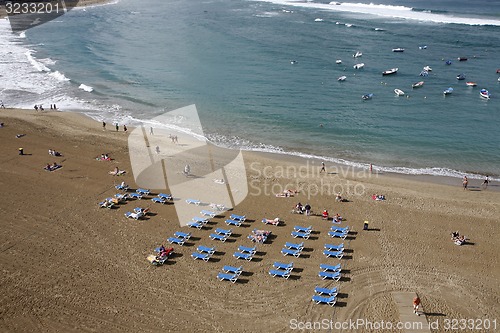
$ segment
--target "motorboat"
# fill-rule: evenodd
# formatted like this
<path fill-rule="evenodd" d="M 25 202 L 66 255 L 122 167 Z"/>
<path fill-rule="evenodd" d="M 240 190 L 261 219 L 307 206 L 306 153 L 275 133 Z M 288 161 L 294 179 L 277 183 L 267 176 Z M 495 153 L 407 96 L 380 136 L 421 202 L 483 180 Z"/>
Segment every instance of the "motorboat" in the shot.
<path fill-rule="evenodd" d="M 396 74 L 398 72 L 398 68 L 393 68 L 382 72 L 382 75 L 387 75 Z"/>
<path fill-rule="evenodd" d="M 447 65 L 451 65 L 452 63 L 452 61 L 450 60 L 448 60 L 444 63 Z"/>
<path fill-rule="evenodd" d="M 429 74 L 427 71 L 424 70 L 420 72 L 419 76 L 427 77 Z"/>
<path fill-rule="evenodd" d="M 420 47 L 418 48 L 422 50 L 423 49 L 427 49 L 427 45 L 418 46 Z"/>
<path fill-rule="evenodd" d="M 345 81 L 347 77 L 345 76 L 340 76 L 338 79 L 338 81 Z"/>
<path fill-rule="evenodd" d="M 417 82 L 413 84 L 412 83 L 412 88 L 419 88 L 423 86 L 424 85 L 424 81 L 420 81 L 418 82 Z"/>
<path fill-rule="evenodd" d="M 404 96 L 405 94 L 405 92 L 400 89 L 396 88 L 395 90 L 394 88 L 394 93 L 399 96 Z"/>
<path fill-rule="evenodd" d="M 481 97 L 486 99 L 490 99 L 491 96 L 488 90 L 486 89 L 481 89 L 480 91 L 480 95 Z"/>
<path fill-rule="evenodd" d="M 500 76 L 498 79 L 499 83 L 500 81 Z"/>
<path fill-rule="evenodd" d="M 355 58 L 357 58 L 362 56 L 362 52 L 358 51 L 352 56 Z"/>
<path fill-rule="evenodd" d="M 295 60 L 291 60 L 290 62 L 293 66 L 293 64 L 297 64 L 298 62 Z"/>
<path fill-rule="evenodd" d="M 478 86 L 477 85 L 477 83 L 475 82 L 470 81 L 465 83 L 467 84 L 465 85 L 472 87 Z"/>
<path fill-rule="evenodd" d="M 372 99 L 373 95 L 373 93 L 368 93 L 370 94 L 366 94 L 362 96 L 363 101 L 364 100 L 367 100 Z"/>
<path fill-rule="evenodd" d="M 466 61 L 469 59 L 466 57 L 458 57 L 458 60 L 461 61 Z"/>
<path fill-rule="evenodd" d="M 432 68 L 430 66 L 426 66 L 422 68 L 424 69 L 423 70 L 428 72 L 432 71 Z"/>
<path fill-rule="evenodd" d="M 359 63 L 357 64 L 356 64 L 352 67 L 355 69 L 360 69 L 364 67 L 364 63 Z"/>
<path fill-rule="evenodd" d="M 465 74 L 461 73 L 462 74 L 457 75 L 457 80 L 464 80 L 466 78 Z"/>
<path fill-rule="evenodd" d="M 395 48 L 391 50 L 394 52 L 404 52 L 405 49 L 403 48 Z"/>
<path fill-rule="evenodd" d="M 336 59 L 336 64 L 342 64 L 342 60 L 338 59 L 337 61 Z"/>
<path fill-rule="evenodd" d="M 453 90 L 453 88 L 451 87 L 448 88 L 443 91 L 444 96 L 445 95 L 447 95 L 452 94 Z"/>

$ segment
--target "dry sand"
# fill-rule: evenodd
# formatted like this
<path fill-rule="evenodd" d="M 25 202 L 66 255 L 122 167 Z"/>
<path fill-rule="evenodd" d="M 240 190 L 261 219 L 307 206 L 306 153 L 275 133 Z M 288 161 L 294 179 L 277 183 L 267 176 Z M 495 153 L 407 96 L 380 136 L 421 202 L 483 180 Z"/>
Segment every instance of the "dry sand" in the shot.
<path fill-rule="evenodd" d="M 459 180 L 452 186 L 387 175 L 372 175 L 360 172 L 319 174 L 319 162 L 274 155 L 244 152 L 251 192 L 232 212 L 247 215 L 250 220 L 245 227 L 233 228 L 236 233 L 231 242 L 219 243 L 207 238 L 215 227 L 225 227 L 224 218 L 215 218 L 206 230 L 180 228 L 173 205 L 156 205 L 149 201 L 128 202 L 113 210 L 98 208 L 97 202 L 116 193 L 114 185 L 124 180 L 134 188 L 127 148 L 127 133 L 102 130 L 101 124 L 74 113 L 0 110 L 0 121 L 6 124 L 0 131 L 0 167 L 2 195 L 0 202 L 0 296 L 0 332 L 285 332 L 294 330 L 293 323 L 327 320 L 337 322 L 360 319 L 397 322 L 400 314 L 391 292 L 406 291 L 419 293 L 429 322 L 439 320 L 439 327 L 431 332 L 442 332 L 447 319 L 487 319 L 500 321 L 499 241 L 498 232 L 500 196 L 494 183 L 486 190 L 480 188 L 479 181 L 473 181 L 469 191 L 462 190 Z M 324 243 L 340 244 L 326 235 L 330 224 L 317 216 L 291 215 L 290 210 L 298 201 L 309 202 L 317 214 L 324 208 L 344 216 L 353 231 L 346 240 L 346 255 L 342 260 L 325 258 L 322 253 Z M 174 246 L 176 255 L 164 266 L 154 267 L 145 258 L 177 230 L 191 231 L 194 235 L 186 246 Z M 272 230 L 275 237 L 259 247 L 256 257 L 252 262 L 237 262 L 232 256 L 238 245 L 253 245 L 246 237 L 253 228 Z M 313 226 L 314 232 L 300 258 L 284 257 L 279 253 L 286 241 L 296 241 L 289 235 L 294 225 Z M 316 305 L 311 300 L 316 285 L 341 288 L 336 306 Z M 215 278 L 222 265 L 243 265 L 245 271 L 237 283 L 220 282 Z M 317 276 L 320 263 L 343 264 L 342 281 L 323 281 Z M 296 263 L 290 280 L 272 278 L 267 272 L 276 260 Z M 198 245 L 217 246 L 217 252 L 210 262 L 195 261 L 189 256 Z M 136 206 L 150 207 L 155 214 L 142 221 L 128 220 L 122 215 Z M 302 191 L 294 198 L 280 198 L 263 193 L 273 187 L 276 191 L 287 184 Z M 456 246 L 450 240 L 450 232 L 456 230 L 470 237 L 470 245 Z M 280 174 L 284 167 L 308 166 L 308 173 L 295 174 Z M 286 225 L 265 227 L 260 221 L 264 218 L 280 217 Z M 331 189 L 341 189 L 350 202 L 336 203 Z M 107 175 L 115 166 L 129 171 L 123 178 Z M 64 167 L 56 172 L 43 171 L 43 166 L 55 161 Z M 94 156 L 109 152 L 115 161 L 95 161 Z M 380 202 L 371 200 L 371 193 L 384 193 L 388 200 Z M 48 148 L 62 152 L 62 157 L 48 156 Z M 312 195 L 319 186 L 323 185 L 323 195 Z M 370 231 L 361 230 L 365 220 L 369 220 Z M 20 146 L 29 155 L 19 156 L 17 152 Z M 381 332 L 375 329 L 356 329 L 360 332 Z M 262 166 L 269 166 L 267 175 L 260 171 Z"/>

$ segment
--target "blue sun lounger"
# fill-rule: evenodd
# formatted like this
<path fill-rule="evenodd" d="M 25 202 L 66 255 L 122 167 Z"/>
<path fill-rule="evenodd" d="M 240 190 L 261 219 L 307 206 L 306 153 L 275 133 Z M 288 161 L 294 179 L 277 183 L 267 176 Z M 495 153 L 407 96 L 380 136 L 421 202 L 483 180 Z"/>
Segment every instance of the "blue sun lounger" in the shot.
<path fill-rule="evenodd" d="M 145 196 L 150 194 L 150 190 L 139 188 L 137 190 L 136 188 L 136 193 L 141 194 L 139 195 Z"/>
<path fill-rule="evenodd" d="M 302 250 L 304 247 L 304 242 L 298 243 L 298 244 L 287 242 L 286 241 L 285 246 L 286 248 L 294 250 Z"/>
<path fill-rule="evenodd" d="M 193 221 L 205 224 L 206 224 L 210 221 L 206 218 L 199 217 L 196 217 L 192 218 Z"/>
<path fill-rule="evenodd" d="M 313 301 L 317 304 L 323 303 L 327 304 L 331 306 L 334 306 L 336 302 L 336 296 L 326 297 L 318 295 L 314 295 L 312 298 L 312 302 Z"/>
<path fill-rule="evenodd" d="M 341 271 L 341 264 L 333 265 L 324 264 L 320 264 L 320 269 L 322 269 L 324 271 Z"/>
<path fill-rule="evenodd" d="M 142 195 L 141 195 L 137 193 L 129 193 L 129 198 L 141 200 L 142 199 Z"/>
<path fill-rule="evenodd" d="M 326 257 L 335 257 L 339 259 L 341 259 L 342 258 L 344 254 L 343 251 L 332 251 L 324 250 L 323 253 Z"/>
<path fill-rule="evenodd" d="M 226 219 L 225 222 L 227 225 L 239 226 L 237 227 L 241 226 L 242 222 L 238 220 L 228 219 Z"/>
<path fill-rule="evenodd" d="M 174 243 L 181 246 L 185 243 L 186 239 L 183 238 L 169 237 L 167 240 L 169 243 L 174 244 Z"/>
<path fill-rule="evenodd" d="M 238 247 L 238 251 L 247 253 L 252 254 L 252 255 L 256 253 L 256 249 L 255 245 L 254 247 L 248 247 L 241 245 Z"/>
<path fill-rule="evenodd" d="M 120 202 L 125 202 L 127 200 L 128 194 L 125 193 L 121 194 L 123 193 L 118 193 L 113 196 Z"/>
<path fill-rule="evenodd" d="M 197 247 L 197 251 L 201 253 L 204 253 L 211 254 L 211 255 L 215 253 L 215 247 L 209 247 L 201 245 Z"/>
<path fill-rule="evenodd" d="M 253 254 L 241 252 L 234 252 L 233 255 L 236 259 L 243 259 L 249 261 L 251 261 L 253 258 Z"/>
<path fill-rule="evenodd" d="M 270 275 L 274 277 L 281 277 L 287 279 L 288 279 L 290 275 L 290 271 L 288 270 L 279 270 L 271 269 L 269 272 Z"/>
<path fill-rule="evenodd" d="M 227 229 L 217 228 L 215 229 L 215 233 L 219 235 L 223 235 L 228 237 L 232 234 L 232 230 L 231 229 Z"/>
<path fill-rule="evenodd" d="M 192 199 L 186 199 L 186 203 L 191 204 L 198 205 L 196 206 L 200 205 L 201 201 L 200 200 Z"/>
<path fill-rule="evenodd" d="M 236 267 L 234 266 L 225 265 L 224 267 L 223 265 L 222 271 L 226 273 L 230 273 L 240 275 L 243 271 L 243 266 Z"/>
<path fill-rule="evenodd" d="M 316 286 L 315 288 L 315 292 L 320 295 L 337 296 L 337 292 L 338 292 L 336 287 L 332 288 L 333 289 L 318 287 L 320 286 Z"/>
<path fill-rule="evenodd" d="M 166 200 L 163 199 L 158 197 L 154 197 L 156 198 L 152 198 L 151 201 L 153 201 L 155 203 L 166 204 Z"/>
<path fill-rule="evenodd" d="M 166 201 L 170 201 L 174 199 L 173 198 L 170 194 L 160 193 L 157 196 L 157 197 Z"/>
<path fill-rule="evenodd" d="M 218 273 L 217 278 L 221 281 L 226 280 L 231 282 L 234 283 L 236 282 L 239 276 L 239 274 L 232 274 L 222 273 Z"/>
<path fill-rule="evenodd" d="M 245 215 L 241 215 L 231 214 L 230 217 L 231 219 L 236 220 L 242 222 L 244 222 L 246 220 L 246 216 Z"/>
<path fill-rule="evenodd" d="M 217 241 L 225 242 L 227 240 L 228 236 L 222 235 L 212 233 L 208 236 L 213 240 L 219 240 Z"/>
<path fill-rule="evenodd" d="M 308 228 L 299 226 L 294 226 L 294 230 L 298 232 L 310 233 L 312 230 L 312 226 L 306 227 Z"/>
<path fill-rule="evenodd" d="M 330 232 L 329 230 L 328 235 L 333 238 L 335 237 L 340 238 L 344 240 L 345 240 L 346 236 L 347 238 L 347 233 L 343 233 L 331 231 Z"/>
<path fill-rule="evenodd" d="M 339 281 L 341 277 L 341 273 L 337 271 L 338 272 L 330 272 L 320 271 L 318 274 L 318 276 L 322 278 L 324 280 L 328 278 L 328 279 L 332 279 L 338 281 Z"/>
<path fill-rule="evenodd" d="M 300 256 L 301 252 L 301 250 L 291 250 L 286 248 L 282 248 L 281 252 L 284 256 L 289 255 L 291 255 L 298 258 Z"/>
<path fill-rule="evenodd" d="M 191 255 L 192 258 L 196 260 L 197 259 L 198 259 L 202 260 L 206 262 L 210 260 L 211 256 L 211 254 L 205 253 L 193 252 Z"/>
<path fill-rule="evenodd" d="M 283 263 L 279 262 L 274 262 L 273 267 L 277 268 L 278 269 L 289 271 L 292 271 L 293 269 L 293 262 L 292 262 L 288 264 Z"/>
<path fill-rule="evenodd" d="M 343 251 L 344 247 L 344 244 L 342 243 L 338 245 L 328 244 L 326 244 L 325 243 L 324 248 L 330 251 Z"/>
<path fill-rule="evenodd" d="M 189 222 L 188 221 L 187 226 L 192 228 L 196 228 L 200 230 L 203 228 L 204 224 L 199 222 Z"/>
<path fill-rule="evenodd" d="M 200 214 L 202 214 L 204 216 L 211 216 L 209 217 L 213 218 L 218 215 L 217 214 L 216 212 L 206 210 L 202 210 L 201 212 L 200 210 Z"/>
<path fill-rule="evenodd" d="M 349 227 L 347 226 L 343 228 L 335 226 L 332 226 L 330 229 L 331 231 L 345 233 L 349 233 Z"/>
<path fill-rule="evenodd" d="M 191 237 L 191 232 L 187 233 L 178 231 L 179 232 L 175 232 L 174 235 L 175 236 L 179 238 L 183 238 L 187 240 L 188 239 Z"/>
<path fill-rule="evenodd" d="M 123 186 L 120 184 L 116 185 L 115 184 L 115 188 L 118 190 L 123 190 L 125 191 L 129 189 L 129 186 L 127 185 Z"/>
<path fill-rule="evenodd" d="M 297 237 L 305 239 L 308 239 L 310 237 L 310 233 L 306 233 L 294 231 L 290 234 L 294 237 L 292 238 L 297 238 Z"/>

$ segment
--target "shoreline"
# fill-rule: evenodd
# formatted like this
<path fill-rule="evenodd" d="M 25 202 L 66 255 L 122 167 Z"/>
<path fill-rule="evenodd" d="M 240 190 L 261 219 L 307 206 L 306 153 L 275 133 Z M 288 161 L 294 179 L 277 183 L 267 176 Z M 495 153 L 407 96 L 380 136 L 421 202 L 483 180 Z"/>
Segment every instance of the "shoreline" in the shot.
<path fill-rule="evenodd" d="M 243 152 L 249 189 L 248 194 L 233 210 L 213 219 L 201 230 L 180 226 L 176 213 L 181 198 L 167 205 L 152 203 L 149 197 L 120 204 L 114 209 L 99 208 L 98 202 L 117 193 L 114 186 L 124 181 L 135 189 L 128 144 L 129 133 L 111 128 L 103 129 L 101 124 L 79 113 L 1 109 L 0 146 L 4 152 L 0 158 L 0 183 L 8 192 L 0 207 L 0 261 L 3 271 L 0 290 L 4 298 L 0 307 L 2 331 L 76 332 L 85 329 L 110 332 L 139 332 L 177 331 L 206 332 L 290 331 L 292 320 L 303 322 L 326 319 L 338 322 L 359 319 L 396 322 L 401 319 L 393 292 L 416 292 L 422 300 L 426 321 L 444 324 L 444 320 L 467 318 L 498 318 L 499 240 L 497 236 L 500 195 L 495 191 L 465 191 L 459 186 L 442 185 L 386 175 L 375 177 L 354 173 L 319 173 L 320 163 L 308 164 L 296 157 L 284 158 L 257 152 Z M 145 259 L 160 245 L 177 231 L 191 232 L 192 236 L 184 246 L 172 245 L 175 253 L 164 266 L 154 267 Z M 254 228 L 272 231 L 273 236 L 265 244 L 257 244 L 258 251 L 252 261 L 235 260 L 232 255 L 239 245 L 254 246 L 247 236 Z M 284 257 L 280 252 L 285 242 L 302 242 L 290 236 L 295 225 L 314 228 L 300 257 Z M 352 231 L 344 241 L 327 236 L 331 223 L 318 216 L 325 207 L 331 214 L 340 213 Z M 242 227 L 232 227 L 233 235 L 224 243 L 211 240 L 208 235 L 218 228 L 230 228 L 223 222 L 231 213 L 248 216 Z M 335 307 L 317 305 L 311 302 L 315 286 L 340 288 Z M 224 265 L 243 266 L 244 271 L 235 284 L 218 281 L 216 277 Z M 341 281 L 321 280 L 318 276 L 319 264 L 342 264 Z M 269 270 L 275 261 L 295 263 L 289 280 L 270 277 Z M 343 259 L 327 258 L 322 254 L 324 243 L 346 244 Z M 199 245 L 216 246 L 216 252 L 208 262 L 192 259 L 191 255 Z M 135 207 L 149 208 L 152 213 L 138 222 L 123 215 Z M 313 205 L 313 216 L 289 213 L 297 201 Z M 470 239 L 468 245 L 456 246 L 450 240 L 450 232 L 456 230 Z M 275 197 L 275 193 L 295 185 L 299 191 L 293 198 Z M 64 167 L 54 172 L 43 171 L 43 165 L 54 161 Z M 264 225 L 261 218 L 283 220 L 280 226 Z M 119 178 L 107 174 L 116 167 L 128 172 Z M 335 193 L 339 187 L 348 202 L 335 202 Z M 94 158 L 107 152 L 114 160 L 101 162 Z M 371 193 L 385 194 L 386 201 L 371 200 Z M 199 188 L 190 188 L 188 195 L 196 197 L 203 195 Z M 47 155 L 47 149 L 61 151 L 62 157 Z M 18 156 L 18 147 L 24 147 L 25 156 Z M 179 143 L 189 145 L 188 139 L 180 137 Z M 364 221 L 369 221 L 369 231 L 363 230 Z M 359 193 L 349 193 L 347 189 L 361 189 Z M 201 168 L 200 164 L 192 164 L 193 171 Z M 368 327 L 355 332 L 373 332 Z M 158 139 L 169 139 L 158 131 Z M 150 189 L 155 193 L 170 189 Z M 173 162 L 168 154 L 164 161 Z"/>

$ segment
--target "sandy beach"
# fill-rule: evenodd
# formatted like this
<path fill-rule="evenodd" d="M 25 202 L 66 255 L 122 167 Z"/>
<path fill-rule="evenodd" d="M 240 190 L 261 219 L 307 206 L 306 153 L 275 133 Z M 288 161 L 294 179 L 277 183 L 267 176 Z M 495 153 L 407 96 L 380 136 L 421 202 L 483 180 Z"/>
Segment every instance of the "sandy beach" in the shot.
<path fill-rule="evenodd" d="M 430 332 L 444 332 L 448 321 L 456 319 L 495 320 L 500 326 L 499 239 L 497 234 L 500 212 L 500 195 L 497 182 L 484 189 L 480 180 L 472 180 L 464 191 L 458 178 L 455 185 L 442 181 L 373 173 L 327 165 L 327 172 L 320 173 L 321 162 L 271 154 L 243 152 L 250 194 L 233 210 L 215 218 L 202 230 L 180 227 L 173 204 L 159 205 L 145 199 L 121 204 L 115 209 L 99 208 L 98 202 L 117 193 L 114 186 L 124 181 L 135 189 L 127 143 L 129 132 L 117 131 L 109 124 L 104 131 L 101 124 L 76 113 L 65 112 L 0 109 L 0 145 L 2 153 L 0 160 L 1 186 L 4 192 L 0 201 L 1 227 L 0 237 L 1 291 L 0 332 L 287 332 L 295 330 L 294 324 L 326 320 L 338 322 L 361 319 L 376 322 L 398 322 L 402 314 L 392 294 L 400 291 L 417 293 L 422 300 L 425 320 L 439 323 Z M 332 223 L 317 216 L 323 209 L 342 215 L 351 232 L 344 241 L 345 253 L 343 259 L 327 258 L 322 254 L 324 243 L 339 244 L 343 241 L 327 236 Z M 183 246 L 174 245 L 174 255 L 162 266 L 152 266 L 145 258 L 177 231 L 192 232 L 193 237 Z M 239 245 L 254 246 L 247 237 L 253 228 L 272 230 L 272 237 L 259 248 L 252 261 L 235 260 L 232 255 Z M 280 252 L 285 242 L 301 242 L 290 235 L 295 225 L 314 228 L 300 258 L 284 257 Z M 248 216 L 242 227 L 232 227 L 234 233 L 226 243 L 214 242 L 207 236 L 217 228 L 226 228 L 224 221 L 232 213 Z M 339 288 L 336 306 L 316 305 L 311 300 L 315 286 Z M 321 280 L 318 276 L 319 264 L 342 264 L 341 281 Z M 236 284 L 215 279 L 223 265 L 243 266 L 244 270 Z M 275 261 L 295 263 L 289 280 L 271 277 L 268 273 Z M 198 245 L 215 246 L 217 250 L 210 261 L 192 260 L 191 255 Z M 152 214 L 140 221 L 125 218 L 124 213 L 138 206 L 149 207 Z M 314 214 L 310 216 L 290 213 L 297 202 L 311 204 Z M 460 247 L 452 243 L 450 233 L 457 230 L 470 240 Z M 275 197 L 276 192 L 287 188 L 300 190 L 293 198 Z M 266 226 L 260 220 L 277 217 L 285 222 L 279 226 Z M 50 173 L 42 168 L 53 161 L 63 166 Z M 107 174 L 116 167 L 128 172 L 119 178 Z M 358 326 L 355 332 L 380 332 L 384 330 Z M 99 161 L 94 158 L 103 153 L 109 153 L 113 161 Z M 335 202 L 335 193 L 339 191 L 349 202 Z M 386 201 L 371 200 L 374 193 L 386 195 Z M 61 152 L 61 157 L 48 156 L 48 148 Z M 369 230 L 363 230 L 364 221 L 369 221 Z M 153 193 L 169 191 L 151 188 Z M 21 146 L 26 155 L 17 154 Z"/>

